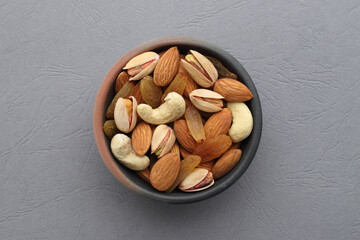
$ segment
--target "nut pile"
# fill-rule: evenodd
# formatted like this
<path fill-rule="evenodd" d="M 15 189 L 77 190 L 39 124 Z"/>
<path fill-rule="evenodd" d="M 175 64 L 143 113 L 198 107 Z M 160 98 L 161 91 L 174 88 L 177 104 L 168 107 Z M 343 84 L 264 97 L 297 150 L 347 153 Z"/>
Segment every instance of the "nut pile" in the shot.
<path fill-rule="evenodd" d="M 111 150 L 116 159 L 126 167 L 135 171 L 142 179 L 150 184 L 159 191 L 172 192 L 176 187 L 185 192 L 201 191 L 214 185 L 214 179 L 220 178 L 226 174 L 239 162 L 242 153 L 239 147 L 242 141 L 250 135 L 253 127 L 253 120 L 251 112 L 244 102 L 250 100 L 253 96 L 250 90 L 243 84 L 236 80 L 238 76 L 225 68 L 220 61 L 212 57 L 205 56 L 194 50 L 190 50 L 187 55 L 180 54 L 178 49 L 175 45 L 166 51 L 159 53 L 149 51 L 132 58 L 126 65 L 118 76 L 115 83 L 115 96 L 106 112 L 107 121 L 103 125 L 104 132 L 111 141 Z"/>

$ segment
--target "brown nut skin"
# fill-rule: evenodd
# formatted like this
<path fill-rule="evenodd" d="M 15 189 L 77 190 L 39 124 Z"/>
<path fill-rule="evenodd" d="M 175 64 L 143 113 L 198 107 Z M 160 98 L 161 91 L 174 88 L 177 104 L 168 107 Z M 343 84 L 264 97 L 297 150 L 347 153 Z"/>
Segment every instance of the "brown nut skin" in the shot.
<path fill-rule="evenodd" d="M 210 139 L 222 134 L 227 134 L 229 130 L 232 120 L 232 114 L 230 109 L 226 108 L 212 115 L 207 121 L 204 126 L 204 128 L 206 139 Z"/>
<path fill-rule="evenodd" d="M 177 142 L 176 141 L 170 151 L 170 153 L 175 153 L 179 155 L 180 157 L 180 151 L 179 146 Z"/>
<path fill-rule="evenodd" d="M 117 78 L 115 82 L 115 94 L 124 86 L 127 81 L 129 81 L 130 75 L 125 71 L 124 71 L 120 73 Z"/>
<path fill-rule="evenodd" d="M 145 181 L 145 182 L 150 183 L 150 169 L 148 166 L 147 168 L 141 171 L 135 171 L 137 175 Z"/>
<path fill-rule="evenodd" d="M 189 99 L 189 95 L 191 92 L 199 87 L 197 84 L 191 77 L 183 67 L 181 64 L 179 67 L 179 74 L 183 74 L 181 75 L 184 76 L 186 80 L 186 83 L 184 88 L 183 95 L 185 98 Z"/>
<path fill-rule="evenodd" d="M 232 170 L 239 161 L 241 157 L 242 153 L 243 152 L 239 149 L 232 149 L 223 154 L 223 156 L 219 159 L 218 159 L 212 169 L 213 175 L 214 178 L 217 179 L 225 175 L 231 170 Z"/>
<path fill-rule="evenodd" d="M 239 143 L 233 143 L 228 150 L 233 149 L 239 149 L 239 147 L 240 147 L 242 142 L 237 142 Z"/>
<path fill-rule="evenodd" d="M 167 86 L 173 79 L 178 71 L 180 59 L 179 54 L 178 48 L 175 46 L 166 51 L 161 57 L 158 62 L 154 70 L 154 81 L 155 85 L 160 86 Z"/>
<path fill-rule="evenodd" d="M 161 101 L 164 102 L 165 97 L 171 92 L 176 92 L 181 95 L 183 95 L 184 90 L 187 80 L 185 74 L 179 71 L 177 75 L 175 76 L 174 80 L 172 80 L 170 84 L 165 91 L 161 98 Z"/>
<path fill-rule="evenodd" d="M 168 153 L 157 161 L 152 168 L 150 174 L 150 182 L 153 187 L 159 191 L 165 191 L 169 189 L 174 183 L 177 178 L 180 168 L 180 158 L 178 154 L 174 153 Z"/>
<path fill-rule="evenodd" d="M 145 122 L 140 122 L 134 129 L 132 133 L 131 140 L 133 149 L 137 155 L 142 156 L 144 156 L 150 147 L 151 143 L 152 136 L 152 132 L 151 128 L 149 124 Z"/>
<path fill-rule="evenodd" d="M 179 143 L 185 150 L 189 152 L 193 152 L 195 150 L 196 144 L 197 144 L 195 140 L 191 135 L 186 122 L 184 119 L 179 119 L 174 122 L 174 129 L 175 135 Z"/>
<path fill-rule="evenodd" d="M 215 163 L 215 160 L 212 160 L 204 163 L 200 163 L 197 167 L 199 168 L 203 168 L 209 170 L 207 171 L 212 171 L 212 169 Z"/>
<path fill-rule="evenodd" d="M 233 79 L 227 78 L 223 78 L 216 81 L 216 82 L 214 86 L 214 91 L 218 93 L 223 96 L 226 101 L 233 102 L 242 102 L 247 101 L 253 98 L 253 94 L 251 92 L 245 85 L 238 81 Z"/>
<path fill-rule="evenodd" d="M 120 129 L 119 131 L 117 127 L 116 128 L 115 121 L 113 120 L 109 120 L 105 121 L 105 122 L 103 126 L 103 130 L 106 136 L 111 140 L 113 136 L 114 136 L 118 133 L 120 133 Z"/>
<path fill-rule="evenodd" d="M 168 192 L 172 192 L 180 183 L 180 182 L 184 180 L 201 161 L 201 159 L 199 156 L 193 155 L 189 155 L 189 156 L 182 160 L 180 164 L 180 168 L 178 176 L 176 180 L 172 186 L 166 191 Z"/>
<path fill-rule="evenodd" d="M 144 102 L 144 101 L 141 94 L 140 87 L 141 82 L 138 82 L 134 87 L 134 89 L 132 94 L 135 98 L 137 100 L 137 104 L 145 103 Z"/>
<path fill-rule="evenodd" d="M 186 150 L 181 146 L 179 146 L 180 154 L 182 158 L 186 158 L 187 156 L 191 155 L 191 152 L 189 152 Z"/>
<path fill-rule="evenodd" d="M 232 142 L 231 138 L 228 136 L 223 134 L 211 139 L 207 139 L 203 144 L 198 145 L 192 154 L 200 156 L 202 160 L 201 161 L 202 163 L 210 161 L 219 157 L 231 146 Z"/>
<path fill-rule="evenodd" d="M 125 84 L 115 96 L 109 106 L 107 110 L 106 109 L 106 114 L 105 114 L 107 119 L 114 119 L 114 114 L 115 106 L 119 98 L 123 98 L 125 99 L 131 96 L 133 92 L 135 84 L 134 83 L 134 82 L 129 81 L 125 83 Z"/>

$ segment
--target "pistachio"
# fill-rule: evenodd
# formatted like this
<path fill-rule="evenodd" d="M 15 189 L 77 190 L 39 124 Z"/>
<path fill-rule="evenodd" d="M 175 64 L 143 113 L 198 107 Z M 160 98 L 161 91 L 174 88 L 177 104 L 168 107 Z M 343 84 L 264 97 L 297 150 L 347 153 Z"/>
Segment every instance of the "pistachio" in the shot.
<path fill-rule="evenodd" d="M 152 73 L 159 59 L 159 55 L 157 53 L 149 51 L 141 54 L 131 59 L 126 65 L 123 69 L 127 69 L 127 73 L 131 76 L 129 80 L 131 81 L 136 80 L 138 80 Z"/>
<path fill-rule="evenodd" d="M 197 89 L 193 91 L 192 91 L 189 96 L 191 101 L 196 108 L 205 112 L 217 112 L 221 110 L 224 105 L 222 99 L 225 98 L 221 95 L 213 91 L 205 89 Z"/>
<path fill-rule="evenodd" d="M 214 184 L 214 180 L 212 174 L 209 170 L 202 168 L 196 168 L 180 183 L 178 188 L 182 191 L 187 192 L 193 192 L 200 191 L 206 189 L 210 187 Z"/>
<path fill-rule="evenodd" d="M 186 55 L 185 59 L 181 59 L 181 61 L 182 65 L 192 78 L 196 82 L 201 86 L 207 88 L 211 87 L 216 81 L 218 78 L 218 73 L 215 67 L 214 66 L 206 57 L 194 50 L 190 50 L 190 54 Z"/>
<path fill-rule="evenodd" d="M 125 133 L 127 133 L 131 132 L 134 128 L 136 124 L 137 120 L 137 115 L 136 111 L 137 107 L 137 102 L 135 98 L 136 97 L 131 96 L 130 97 L 126 99 L 122 98 L 119 98 L 116 103 L 114 113 L 114 118 L 116 126 L 119 130 Z"/>
<path fill-rule="evenodd" d="M 169 127 L 166 125 L 161 125 L 157 126 L 153 134 L 151 145 L 151 153 L 153 153 L 160 158 L 169 152 L 173 146 L 175 142 L 176 138 L 173 129 Z"/>

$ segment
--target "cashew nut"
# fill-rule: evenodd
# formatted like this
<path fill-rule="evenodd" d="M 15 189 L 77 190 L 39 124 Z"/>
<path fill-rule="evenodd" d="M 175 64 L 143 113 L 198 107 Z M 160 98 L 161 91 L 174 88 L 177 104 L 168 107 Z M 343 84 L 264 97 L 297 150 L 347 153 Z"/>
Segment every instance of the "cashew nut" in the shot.
<path fill-rule="evenodd" d="M 129 137 L 123 134 L 117 134 L 112 138 L 110 146 L 113 154 L 122 164 L 130 169 L 137 171 L 139 171 L 143 170 L 149 166 L 150 162 L 149 157 L 145 156 L 139 157 L 141 156 L 136 155 L 131 145 L 131 141 Z"/>
<path fill-rule="evenodd" d="M 164 99 L 165 102 L 155 109 L 152 109 L 150 105 L 145 104 L 141 104 L 137 106 L 137 112 L 140 117 L 145 121 L 151 124 L 159 125 L 171 122 L 176 120 L 184 114 L 185 110 L 185 102 L 182 96 L 175 92 L 170 92 Z"/>
<path fill-rule="evenodd" d="M 253 126 L 253 120 L 251 112 L 245 103 L 241 102 L 229 102 L 228 101 L 227 106 L 231 111 L 233 119 L 233 121 L 232 125 L 229 130 L 229 135 L 234 143 L 240 142 L 246 138 L 251 134 Z"/>

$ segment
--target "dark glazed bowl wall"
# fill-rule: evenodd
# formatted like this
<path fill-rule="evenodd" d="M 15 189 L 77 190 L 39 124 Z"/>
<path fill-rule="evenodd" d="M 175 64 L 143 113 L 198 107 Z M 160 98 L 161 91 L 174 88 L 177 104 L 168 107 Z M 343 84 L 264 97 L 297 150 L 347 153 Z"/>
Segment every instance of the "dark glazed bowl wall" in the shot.
<path fill-rule="evenodd" d="M 246 170 L 252 161 L 256 152 L 261 138 L 262 122 L 262 112 L 259 97 L 255 87 L 250 77 L 246 71 L 236 59 L 219 47 L 209 42 L 188 37 L 167 37 L 149 41 L 137 47 L 130 51 L 117 61 L 105 77 L 100 87 L 94 104 L 93 121 L 93 127 L 95 139 L 101 156 L 107 166 L 114 176 L 128 188 L 140 194 L 158 201 L 173 203 L 189 203 L 203 200 L 219 194 L 233 184 Z M 242 156 L 240 162 L 227 174 L 223 177 L 215 181 L 215 184 L 210 188 L 203 191 L 192 193 L 186 193 L 176 190 L 169 194 L 157 191 L 141 179 L 132 171 L 123 166 L 112 156 L 110 148 L 110 142 L 104 134 L 102 128 L 105 118 L 105 112 L 111 101 L 114 96 L 114 85 L 115 79 L 127 62 L 133 57 L 143 52 L 152 50 L 158 52 L 165 50 L 173 46 L 178 46 L 181 53 L 185 54 L 188 50 L 193 49 L 199 51 L 200 53 L 218 58 L 227 68 L 238 75 L 240 81 L 250 89 L 254 96 L 252 100 L 246 102 L 253 116 L 254 124 L 252 134 L 241 144 Z"/>

